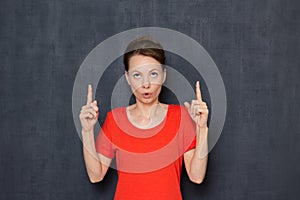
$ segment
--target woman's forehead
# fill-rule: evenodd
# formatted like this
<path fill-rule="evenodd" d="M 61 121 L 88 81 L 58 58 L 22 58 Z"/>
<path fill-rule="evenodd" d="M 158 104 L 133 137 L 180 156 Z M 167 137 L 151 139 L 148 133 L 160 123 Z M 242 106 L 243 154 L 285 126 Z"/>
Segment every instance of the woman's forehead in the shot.
<path fill-rule="evenodd" d="M 139 55 L 133 55 L 129 60 L 129 70 L 132 70 L 138 68 L 157 68 L 161 66 L 161 63 L 159 62 L 155 59 L 149 56 Z"/>
<path fill-rule="evenodd" d="M 134 71 L 142 72 L 146 72 L 154 70 L 162 71 L 162 67 L 161 64 L 153 63 L 148 63 L 150 64 L 146 64 L 138 66 L 133 67 L 129 69 L 129 72 L 136 72 Z"/>

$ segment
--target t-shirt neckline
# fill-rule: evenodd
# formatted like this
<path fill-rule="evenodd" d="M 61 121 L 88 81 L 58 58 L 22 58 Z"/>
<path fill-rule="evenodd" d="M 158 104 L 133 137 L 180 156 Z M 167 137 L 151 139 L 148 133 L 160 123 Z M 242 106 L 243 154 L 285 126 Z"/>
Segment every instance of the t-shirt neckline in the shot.
<path fill-rule="evenodd" d="M 156 133 L 161 131 L 166 125 L 166 123 L 170 120 L 168 120 L 170 116 L 171 110 L 171 104 L 168 104 L 167 112 L 166 115 L 162 121 L 157 125 L 153 127 L 144 129 L 142 128 L 137 127 L 133 124 L 130 121 L 127 115 L 126 108 L 127 107 L 123 107 L 122 111 L 125 121 L 126 119 L 126 124 L 128 124 L 130 130 L 132 130 L 136 131 L 136 135 L 137 134 L 140 136 L 139 132 L 140 133 L 144 136 L 145 136 L 149 137 L 149 133 L 151 135 L 155 135 Z"/>

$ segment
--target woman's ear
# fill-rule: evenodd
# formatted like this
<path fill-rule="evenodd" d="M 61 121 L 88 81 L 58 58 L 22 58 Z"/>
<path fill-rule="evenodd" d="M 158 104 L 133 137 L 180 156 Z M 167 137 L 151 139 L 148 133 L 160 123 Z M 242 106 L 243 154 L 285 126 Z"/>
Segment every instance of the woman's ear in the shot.
<path fill-rule="evenodd" d="M 128 72 L 128 71 L 125 71 L 125 75 L 128 85 L 132 85 L 130 83 Z"/>

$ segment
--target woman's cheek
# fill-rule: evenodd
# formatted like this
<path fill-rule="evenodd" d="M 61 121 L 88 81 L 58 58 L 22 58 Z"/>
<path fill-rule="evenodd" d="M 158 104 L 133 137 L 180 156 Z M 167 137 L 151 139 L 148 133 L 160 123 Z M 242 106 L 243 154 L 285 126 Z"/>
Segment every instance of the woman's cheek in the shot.
<path fill-rule="evenodd" d="M 133 91 L 134 92 L 140 88 L 142 84 L 140 83 L 138 82 L 140 81 L 132 81 L 131 83 L 131 87 Z"/>
<path fill-rule="evenodd" d="M 158 76 L 156 77 L 150 78 L 150 83 L 153 84 L 162 85 L 163 83 L 163 77 L 162 76 Z"/>

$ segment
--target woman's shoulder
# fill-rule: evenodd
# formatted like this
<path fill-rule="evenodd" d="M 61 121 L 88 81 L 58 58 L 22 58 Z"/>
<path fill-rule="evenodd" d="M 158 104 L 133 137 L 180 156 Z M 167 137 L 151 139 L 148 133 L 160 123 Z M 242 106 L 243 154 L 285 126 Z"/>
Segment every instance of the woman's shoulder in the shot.
<path fill-rule="evenodd" d="M 186 106 L 178 104 L 168 104 L 170 107 L 171 108 L 179 112 L 179 111 L 183 111 L 186 112 L 187 110 Z"/>
<path fill-rule="evenodd" d="M 115 121 L 115 119 L 120 117 L 120 118 L 124 117 L 121 115 L 125 112 L 123 110 L 127 109 L 125 108 L 127 107 L 115 107 L 117 108 L 113 108 L 107 111 L 106 114 L 106 120 L 110 120 Z"/>
<path fill-rule="evenodd" d="M 115 107 L 117 108 L 113 108 L 107 112 L 108 117 L 109 116 L 113 114 L 113 115 L 117 114 L 121 114 L 126 108 L 127 107 Z"/>

